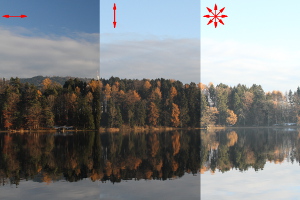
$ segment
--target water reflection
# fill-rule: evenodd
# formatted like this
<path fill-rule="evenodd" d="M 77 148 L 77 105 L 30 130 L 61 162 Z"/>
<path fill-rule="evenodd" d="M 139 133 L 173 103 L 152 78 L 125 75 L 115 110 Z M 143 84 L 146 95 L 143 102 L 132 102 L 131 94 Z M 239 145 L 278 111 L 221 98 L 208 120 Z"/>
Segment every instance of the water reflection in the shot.
<path fill-rule="evenodd" d="M 200 136 L 199 131 L 172 131 L 174 132 L 151 133 L 129 133 L 125 134 L 119 133 L 109 133 L 81 132 L 64 135 L 49 133 L 26 133 L 22 134 L 0 133 L 0 185 L 13 184 L 19 185 L 21 180 L 32 180 L 36 182 L 43 182 L 50 183 L 60 180 L 66 180 L 70 182 L 81 180 L 85 178 L 89 178 L 93 181 L 100 180 L 104 182 L 119 182 L 123 180 L 157 179 L 162 180 L 171 179 L 183 176 L 186 172 L 196 174 L 200 169 Z"/>
<path fill-rule="evenodd" d="M 292 129 L 234 129 L 230 130 L 219 130 L 201 131 L 201 158 L 200 162 L 202 174 L 209 170 L 213 175 L 217 170 L 224 172 L 234 169 L 238 169 L 240 171 L 245 171 L 251 168 L 258 170 L 262 170 L 268 161 L 276 164 L 281 163 L 286 160 L 291 163 L 300 162 L 300 130 Z"/>

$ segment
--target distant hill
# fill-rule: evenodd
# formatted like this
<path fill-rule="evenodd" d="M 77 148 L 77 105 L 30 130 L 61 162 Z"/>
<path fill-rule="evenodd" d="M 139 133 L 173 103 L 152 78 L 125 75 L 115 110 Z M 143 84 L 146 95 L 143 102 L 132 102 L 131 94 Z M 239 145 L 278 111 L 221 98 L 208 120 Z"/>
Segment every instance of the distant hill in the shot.
<path fill-rule="evenodd" d="M 37 85 L 35 86 L 40 86 L 43 80 L 47 78 L 48 78 L 54 82 L 56 82 L 62 85 L 64 85 L 65 82 L 71 78 L 74 79 L 76 78 L 82 81 L 87 82 L 91 80 L 91 78 L 86 78 L 70 77 L 71 76 L 66 77 L 52 76 L 54 77 L 42 76 L 34 76 L 36 77 L 28 78 L 20 78 L 20 81 L 23 83 L 27 83 L 25 82 L 32 84 Z"/>

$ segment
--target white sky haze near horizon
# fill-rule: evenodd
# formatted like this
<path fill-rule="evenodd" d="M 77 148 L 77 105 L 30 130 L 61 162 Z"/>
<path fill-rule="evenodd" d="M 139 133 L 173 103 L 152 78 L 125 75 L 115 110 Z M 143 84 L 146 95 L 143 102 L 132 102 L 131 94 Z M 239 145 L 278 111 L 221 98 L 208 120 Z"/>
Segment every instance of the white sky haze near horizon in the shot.
<path fill-rule="evenodd" d="M 300 27 L 298 13 L 300 2 L 295 0 L 279 1 L 261 1 L 257 0 L 249 1 L 232 1 L 209 0 L 201 2 L 201 81 L 204 85 L 212 81 L 215 85 L 223 83 L 233 87 L 240 83 L 249 87 L 253 84 L 261 85 L 265 92 L 269 91 L 278 90 L 285 92 L 290 90 L 295 91 L 300 84 L 300 80 L 298 74 L 300 74 L 300 39 L 299 41 Z M 208 14 L 206 7 L 213 9 L 216 2 L 218 9 L 225 7 L 224 14 L 229 16 L 223 20 L 225 25 L 218 24 L 218 28 L 214 28 L 213 24 L 207 25 L 208 19 L 202 16 Z"/>

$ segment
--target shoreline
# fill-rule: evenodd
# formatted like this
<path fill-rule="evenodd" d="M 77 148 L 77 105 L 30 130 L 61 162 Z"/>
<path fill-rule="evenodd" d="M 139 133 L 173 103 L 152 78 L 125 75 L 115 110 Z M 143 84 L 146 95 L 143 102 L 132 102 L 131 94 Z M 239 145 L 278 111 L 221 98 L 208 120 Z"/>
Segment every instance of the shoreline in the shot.
<path fill-rule="evenodd" d="M 162 127 L 164 126 L 156 127 L 130 127 L 124 126 L 126 127 L 116 128 L 105 128 L 101 127 L 99 131 L 101 133 L 107 132 L 111 133 L 120 132 L 136 132 L 153 131 L 167 131 L 184 130 L 200 130 L 200 128 L 198 127 L 194 128 L 190 127 L 180 128 L 182 127 Z"/>
<path fill-rule="evenodd" d="M 215 130 L 230 129 L 247 129 L 251 128 L 249 129 L 258 128 L 280 128 L 278 129 L 285 128 L 300 128 L 300 125 L 296 126 L 244 126 L 246 127 L 242 126 L 226 126 L 214 127 L 202 128 L 199 129 L 203 130 Z"/>
<path fill-rule="evenodd" d="M 189 127 L 182 128 L 180 127 L 162 127 L 164 126 L 158 127 L 133 127 L 123 126 L 125 127 L 118 128 L 114 128 L 100 127 L 98 132 L 103 133 L 107 132 L 111 133 L 120 132 L 140 132 L 159 131 L 166 131 L 185 130 L 199 130 L 202 128 L 196 127 L 195 128 Z M 28 133 L 32 132 L 47 133 L 56 133 L 75 132 L 93 131 L 97 131 L 98 130 L 82 129 L 62 130 L 55 129 L 34 129 L 30 130 L 0 130 L 0 133 Z"/>

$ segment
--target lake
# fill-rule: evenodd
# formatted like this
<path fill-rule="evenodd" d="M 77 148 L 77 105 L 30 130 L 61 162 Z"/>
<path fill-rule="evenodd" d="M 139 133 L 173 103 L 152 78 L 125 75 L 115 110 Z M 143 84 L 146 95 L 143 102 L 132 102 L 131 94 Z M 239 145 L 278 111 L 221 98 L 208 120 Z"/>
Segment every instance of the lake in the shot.
<path fill-rule="evenodd" d="M 240 128 L 236 128 L 224 130 L 205 130 L 201 131 L 201 200 L 222 199 L 281 199 L 299 199 L 300 191 L 300 168 L 299 164 L 300 158 L 300 129 L 292 128 L 253 128 L 246 129 Z"/>
<path fill-rule="evenodd" d="M 200 136 L 199 131 L 179 131 L 143 133 L 98 133 L 94 132 L 60 133 L 0 133 L 0 199 L 50 199 L 101 199 L 108 200 L 167 199 L 200 199 Z"/>

